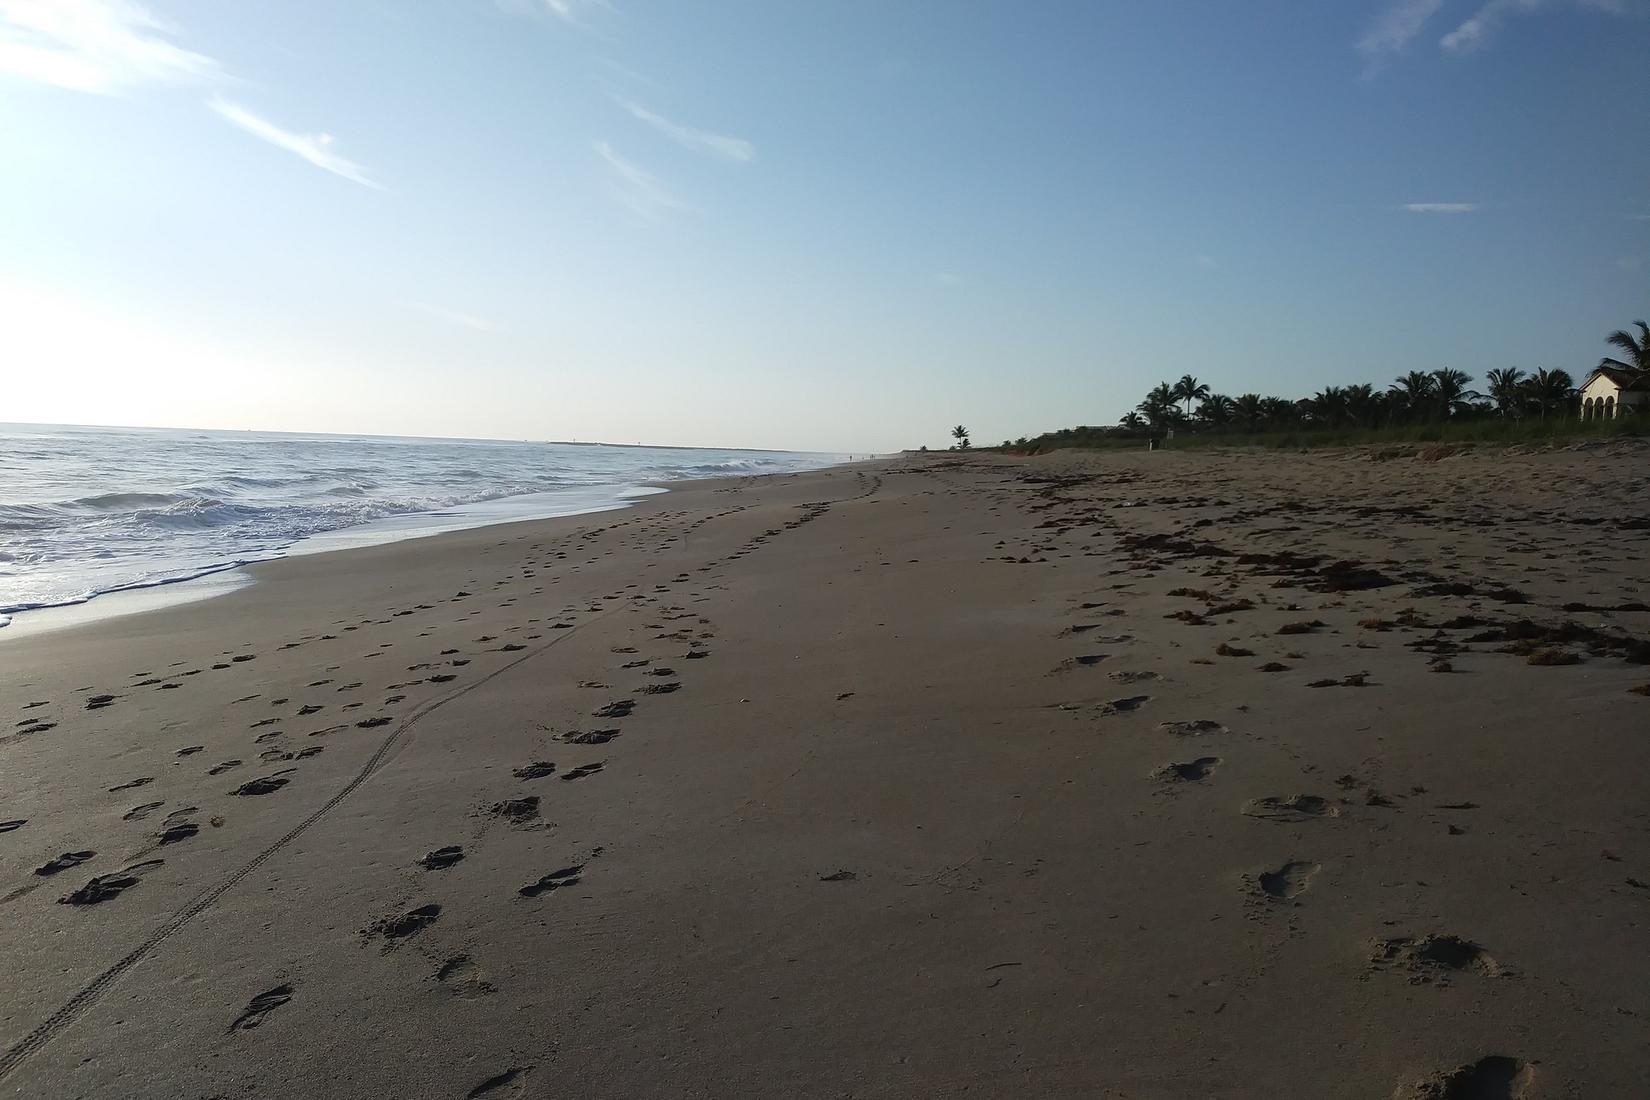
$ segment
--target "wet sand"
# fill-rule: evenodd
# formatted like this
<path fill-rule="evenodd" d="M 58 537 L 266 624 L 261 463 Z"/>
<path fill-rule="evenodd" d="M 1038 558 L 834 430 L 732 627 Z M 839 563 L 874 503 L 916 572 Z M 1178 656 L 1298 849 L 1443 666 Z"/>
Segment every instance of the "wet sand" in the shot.
<path fill-rule="evenodd" d="M 1584 1097 L 1650 1095 L 1644 1031 L 1650 1018 L 1650 606 L 1649 450 L 1620 444 L 1554 452 L 1139 453 L 1022 459 L 939 455 L 791 476 L 696 484 L 621 512 L 502 526 L 256 566 L 256 583 L 220 598 L 0 643 L 0 1094 L 23 1096 L 791 1097 Z"/>

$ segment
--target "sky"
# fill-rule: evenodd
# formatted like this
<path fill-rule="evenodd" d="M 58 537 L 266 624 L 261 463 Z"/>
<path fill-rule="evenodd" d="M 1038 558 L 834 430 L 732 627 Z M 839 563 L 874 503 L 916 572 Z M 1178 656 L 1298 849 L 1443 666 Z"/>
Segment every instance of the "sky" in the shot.
<path fill-rule="evenodd" d="M 1581 377 L 1606 351 L 1603 336 L 1650 311 L 1650 0 L 832 0 L 0 0 L 0 421 L 105 424 L 876 451 L 945 443 L 958 422 L 983 444 L 1081 423 L 1112 424 L 1157 381 L 1191 373 L 1221 392 L 1305 396 L 1326 385 L 1386 381 L 1409 370 L 1562 367 Z"/>

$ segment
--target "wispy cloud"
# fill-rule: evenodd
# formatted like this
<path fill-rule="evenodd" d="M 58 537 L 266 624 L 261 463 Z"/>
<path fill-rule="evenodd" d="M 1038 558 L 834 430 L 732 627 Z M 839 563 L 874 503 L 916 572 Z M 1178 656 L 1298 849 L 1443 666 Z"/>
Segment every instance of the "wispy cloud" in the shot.
<path fill-rule="evenodd" d="M 175 32 L 142 6 L 130 0 L 0 0 L 0 70 L 35 82 L 86 93 L 113 95 L 147 83 L 179 83 L 213 78 L 221 72 L 215 60 L 177 46 L 166 39 Z"/>
<path fill-rule="evenodd" d="M 634 84 L 639 84 L 656 89 L 661 87 L 659 82 L 634 69 L 624 65 L 608 57 L 599 57 L 595 60 L 610 73 Z"/>
<path fill-rule="evenodd" d="M 1356 44 L 1357 51 L 1365 57 L 1368 64 L 1366 74 L 1371 73 L 1392 56 L 1402 52 L 1441 8 L 1444 0 L 1397 0 L 1386 7 Z"/>
<path fill-rule="evenodd" d="M 231 123 L 279 148 L 284 149 L 320 168 L 367 187 L 382 190 L 380 185 L 366 177 L 361 166 L 339 154 L 333 147 L 335 139 L 330 133 L 304 134 L 288 131 L 234 103 L 220 97 L 215 97 L 207 102 L 210 108 Z"/>
<path fill-rule="evenodd" d="M 612 8 L 608 0 L 497 0 L 498 7 L 508 12 L 530 14 L 547 14 L 573 26 L 585 26 L 587 13 L 595 10 Z"/>
<path fill-rule="evenodd" d="M 633 117 L 649 125 L 684 147 L 741 163 L 751 161 L 755 156 L 755 146 L 745 139 L 717 134 L 678 124 L 632 101 L 619 96 L 613 96 L 616 103 Z"/>
<path fill-rule="evenodd" d="M 1412 213 L 1423 214 L 1441 214 L 1450 215 L 1471 213 L 1477 211 L 1480 207 L 1480 203 L 1442 202 L 1416 202 L 1403 204 L 1399 208 Z"/>
<path fill-rule="evenodd" d="M 488 332 L 493 331 L 496 327 L 492 321 L 479 316 L 419 301 L 403 301 L 396 304 L 404 308 L 423 313 L 458 326 L 478 331 Z"/>
<path fill-rule="evenodd" d="M 597 141 L 594 146 L 597 153 L 612 169 L 616 177 L 613 193 L 615 198 L 634 213 L 654 222 L 673 210 L 692 210 L 691 206 L 673 194 L 659 178 L 618 155 L 606 141 Z"/>
<path fill-rule="evenodd" d="M 1201 270 L 1208 271 L 1214 270 L 1218 267 L 1218 263 L 1214 258 L 1206 254 L 1198 254 L 1192 258 L 1192 263 Z"/>
<path fill-rule="evenodd" d="M 1508 17 L 1558 6 L 1577 7 L 1615 14 L 1624 14 L 1626 9 L 1621 0 L 1486 0 L 1475 13 L 1440 40 L 1440 45 L 1444 50 L 1455 53 L 1468 53 L 1483 48 L 1498 30 Z"/>

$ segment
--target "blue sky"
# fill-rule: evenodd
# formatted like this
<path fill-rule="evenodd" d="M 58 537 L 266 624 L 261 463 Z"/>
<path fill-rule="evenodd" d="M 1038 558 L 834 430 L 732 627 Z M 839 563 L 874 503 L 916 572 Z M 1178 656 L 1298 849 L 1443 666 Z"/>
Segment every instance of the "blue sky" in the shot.
<path fill-rule="evenodd" d="M 1153 0 L 1146 2 L 675 0 L 0 0 L 0 420 L 878 450 L 945 442 L 949 425 L 966 422 L 980 442 L 1118 418 L 1157 380 L 1191 372 L 1221 391 L 1284 394 L 1432 368 L 1564 367 L 1580 375 L 1604 354 L 1603 334 L 1650 311 L 1650 0 Z"/>

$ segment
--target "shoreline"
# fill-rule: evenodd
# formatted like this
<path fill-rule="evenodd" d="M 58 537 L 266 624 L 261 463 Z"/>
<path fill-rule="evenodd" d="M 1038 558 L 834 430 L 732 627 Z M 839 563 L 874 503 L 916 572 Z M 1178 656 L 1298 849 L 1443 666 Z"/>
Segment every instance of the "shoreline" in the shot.
<path fill-rule="evenodd" d="M 1650 709 L 1650 587 L 1639 575 L 1650 532 L 1627 525 L 1646 458 L 1625 471 L 1565 452 L 1377 462 L 1355 456 L 1141 453 L 1030 458 L 944 453 L 808 472 L 681 483 L 624 511 L 504 524 L 254 565 L 257 583 L 209 600 L 46 634 L 8 650 L 0 698 L 0 940 L 12 967 L 0 995 L 0 1087 L 30 1096 L 284 1095 L 531 1096 L 905 1097 L 1434 1097 L 1506 1080 L 1506 1096 L 1638 1095 L 1650 970 L 1639 948 L 1650 876 L 1650 831 L 1639 813 L 1650 745 L 1637 731 Z"/>
<path fill-rule="evenodd" d="M 789 476 L 778 472 L 715 478 L 689 478 L 595 486 L 490 499 L 429 512 L 401 513 L 350 526 L 308 534 L 264 557 L 204 567 L 191 575 L 139 583 L 96 592 L 75 600 L 0 611 L 0 646 L 10 639 L 18 639 L 214 598 L 256 582 L 250 571 L 261 565 L 311 556 L 422 540 L 465 531 L 626 510 L 677 487 L 748 477 Z M 564 502 L 576 497 L 592 498 L 569 508 L 565 503 L 512 515 L 513 509 L 534 497 L 552 497 Z M 445 525 L 428 522 L 444 518 L 485 516 L 492 512 L 494 517 Z M 832 464 L 819 470 L 856 465 L 873 459 Z"/>

